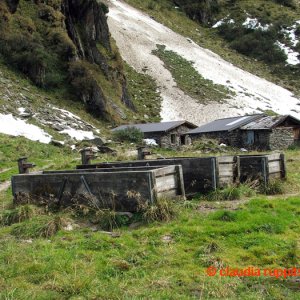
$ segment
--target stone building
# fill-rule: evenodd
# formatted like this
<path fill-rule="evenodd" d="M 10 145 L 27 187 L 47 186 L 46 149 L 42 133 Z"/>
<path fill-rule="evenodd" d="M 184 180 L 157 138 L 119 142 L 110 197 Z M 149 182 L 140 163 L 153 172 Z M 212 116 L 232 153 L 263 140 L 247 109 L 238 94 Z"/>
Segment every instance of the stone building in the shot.
<path fill-rule="evenodd" d="M 209 123 L 188 132 L 187 134 L 194 140 L 205 137 L 217 139 L 220 143 L 224 143 L 230 146 L 255 150 L 268 150 L 283 149 L 287 148 L 300 140 L 300 120 L 297 119 L 289 115 L 277 116 L 268 116 L 260 114 L 261 115 L 252 115 L 221 119 Z"/>
<path fill-rule="evenodd" d="M 170 147 L 171 148 L 175 148 L 179 147 L 183 145 L 187 145 L 191 143 L 190 137 L 184 134 L 193 129 L 197 128 L 197 126 L 187 121 L 171 121 L 169 122 L 151 123 L 137 124 L 123 125 L 113 129 L 113 131 L 122 130 L 130 127 L 134 127 L 138 129 L 143 132 L 145 139 L 154 139 L 159 146 L 166 148 Z"/>

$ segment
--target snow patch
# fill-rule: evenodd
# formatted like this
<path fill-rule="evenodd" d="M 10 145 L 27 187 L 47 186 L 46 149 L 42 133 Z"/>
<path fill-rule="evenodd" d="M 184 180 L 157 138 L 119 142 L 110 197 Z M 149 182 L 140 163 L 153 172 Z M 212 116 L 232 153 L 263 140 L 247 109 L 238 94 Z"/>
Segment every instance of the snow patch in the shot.
<path fill-rule="evenodd" d="M 78 130 L 71 128 L 67 129 L 65 129 L 62 131 L 59 132 L 63 134 L 68 134 L 70 137 L 75 139 L 79 141 L 86 139 L 91 140 L 89 139 L 94 139 L 95 137 L 92 131 L 88 131 Z"/>
<path fill-rule="evenodd" d="M 264 25 L 260 25 L 262 24 L 255 18 L 252 18 L 248 17 L 247 18 L 242 25 L 247 28 L 252 29 L 261 29 L 262 31 L 266 31 L 268 30 L 270 26 L 269 24 Z"/>
<path fill-rule="evenodd" d="M 299 41 L 296 35 L 297 25 L 299 25 L 300 24 L 300 20 L 299 20 L 295 22 L 295 24 L 290 27 L 286 28 L 287 29 L 282 29 L 281 32 L 283 32 L 288 39 L 290 39 L 291 42 L 293 47 L 295 47 L 298 43 Z"/>
<path fill-rule="evenodd" d="M 158 146 L 157 142 L 153 139 L 143 139 L 144 143 L 148 146 Z"/>
<path fill-rule="evenodd" d="M 21 115 L 25 113 L 26 109 L 22 107 L 21 107 L 19 108 L 18 109 L 20 115 Z"/>
<path fill-rule="evenodd" d="M 211 27 L 213 28 L 217 28 L 223 25 L 224 24 L 233 24 L 236 22 L 232 19 L 228 19 L 226 18 L 228 17 L 224 18 L 220 20 Z"/>
<path fill-rule="evenodd" d="M 17 136 L 22 136 L 28 139 L 35 141 L 40 141 L 38 142 L 49 144 L 52 138 L 52 137 L 43 130 L 40 128 L 34 125 L 26 123 L 24 120 L 18 119 L 13 117 L 12 114 L 7 115 L 1 114 L 0 115 L 0 132 L 8 135 Z"/>
<path fill-rule="evenodd" d="M 52 109 L 62 112 L 62 115 L 64 115 L 72 119 L 80 120 L 81 122 L 81 118 L 66 110 L 58 108 L 54 106 L 51 106 Z"/>
<path fill-rule="evenodd" d="M 296 65 L 300 63 L 300 61 L 298 57 L 300 54 L 287 46 L 282 43 L 281 44 L 278 40 L 275 44 L 281 48 L 287 56 L 287 58 L 286 62 L 291 65 Z"/>

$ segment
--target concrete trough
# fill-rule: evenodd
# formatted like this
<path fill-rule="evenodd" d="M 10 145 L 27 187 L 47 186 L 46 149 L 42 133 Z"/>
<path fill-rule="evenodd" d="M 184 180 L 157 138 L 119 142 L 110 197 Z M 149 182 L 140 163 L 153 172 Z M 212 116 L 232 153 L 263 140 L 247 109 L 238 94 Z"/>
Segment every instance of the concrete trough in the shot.
<path fill-rule="evenodd" d="M 61 171 L 45 171 L 37 173 L 23 174 L 17 175 L 12 177 L 12 191 L 15 203 L 29 202 L 39 204 L 49 204 L 54 202 L 59 206 L 65 207 L 75 204 L 89 204 L 86 202 L 93 201 L 98 207 L 105 208 L 110 208 L 120 211 L 136 211 L 139 203 L 148 201 L 153 204 L 159 197 L 173 198 L 180 197 L 185 198 L 185 192 L 181 165 L 169 165 L 171 166 L 143 167 L 135 167 L 115 169 L 88 169 Z"/>

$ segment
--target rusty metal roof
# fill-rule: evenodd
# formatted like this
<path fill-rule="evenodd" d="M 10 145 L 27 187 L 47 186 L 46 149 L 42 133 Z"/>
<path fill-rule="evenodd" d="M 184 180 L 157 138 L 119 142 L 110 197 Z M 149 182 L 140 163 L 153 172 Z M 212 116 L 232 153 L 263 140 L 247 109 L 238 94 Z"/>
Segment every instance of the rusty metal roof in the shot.
<path fill-rule="evenodd" d="M 116 131 L 125 129 L 130 127 L 134 127 L 145 133 L 156 132 L 166 132 L 171 130 L 179 126 L 184 125 L 185 125 L 190 128 L 196 128 L 197 126 L 187 121 L 183 120 L 181 121 L 174 121 L 166 122 L 152 123 L 134 124 L 122 125 L 118 127 L 113 129 L 112 131 Z"/>
<path fill-rule="evenodd" d="M 287 121 L 291 122 L 296 124 L 294 125 L 300 125 L 300 120 L 297 119 L 289 115 L 280 115 L 276 116 L 264 116 L 261 118 L 257 120 L 251 122 L 245 125 L 240 128 L 242 130 L 270 130 L 275 127 L 280 125 L 286 121 Z"/>
<path fill-rule="evenodd" d="M 216 120 L 206 124 L 188 132 L 187 134 L 194 134 L 205 133 L 216 132 L 231 131 L 260 118 L 265 115 L 259 114 L 254 115 L 240 116 L 235 117 L 225 118 Z"/>

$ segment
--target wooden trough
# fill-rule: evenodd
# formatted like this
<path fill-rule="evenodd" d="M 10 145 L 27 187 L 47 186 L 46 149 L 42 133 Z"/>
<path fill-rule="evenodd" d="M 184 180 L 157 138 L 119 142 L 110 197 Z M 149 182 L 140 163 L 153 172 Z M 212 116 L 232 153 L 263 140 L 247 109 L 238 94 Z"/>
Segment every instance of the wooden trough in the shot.
<path fill-rule="evenodd" d="M 204 193 L 230 185 L 242 183 L 258 179 L 264 184 L 268 184 L 270 179 L 275 178 L 285 179 L 286 175 L 286 167 L 284 154 L 276 153 L 271 154 L 255 155 L 228 156 L 212 157 L 181 157 L 152 160 L 139 160 L 133 161 L 111 162 L 99 163 L 88 165 L 78 165 L 77 169 L 119 168 L 124 167 L 165 165 L 180 164 L 182 168 L 186 195 L 190 198 L 197 193 Z"/>
<path fill-rule="evenodd" d="M 286 179 L 286 165 L 285 158 L 284 154 L 278 153 L 272 153 L 274 154 L 258 155 L 245 155 L 239 156 L 240 164 L 240 182 L 244 182 L 254 180 L 260 180 L 263 184 L 267 185 L 271 179 Z"/>
<path fill-rule="evenodd" d="M 77 166 L 77 169 L 81 169 L 92 168 L 96 169 L 103 168 L 116 168 L 125 167 L 148 166 L 155 166 L 178 165 L 182 166 L 184 185 L 186 194 L 189 198 L 193 196 L 197 193 L 205 193 L 214 190 L 218 187 L 218 166 L 216 157 L 204 157 L 200 158 L 194 157 L 175 157 L 177 158 L 172 158 L 152 160 L 139 160 L 133 161 L 111 162 L 99 163 L 88 165 L 81 165 Z"/>
<path fill-rule="evenodd" d="M 52 171 L 17 175 L 12 177 L 12 191 L 15 203 L 20 203 L 26 201 L 49 204 L 50 202 L 54 202 L 59 206 L 67 206 L 75 204 L 88 204 L 87 202 L 91 201 L 99 207 L 104 208 L 112 208 L 119 211 L 136 211 L 138 203 L 148 201 L 153 204 L 160 197 L 174 198 L 178 196 L 185 197 L 185 193 L 182 172 L 182 167 L 178 165 L 132 168 L 108 169 L 98 169 L 58 171 Z"/>

